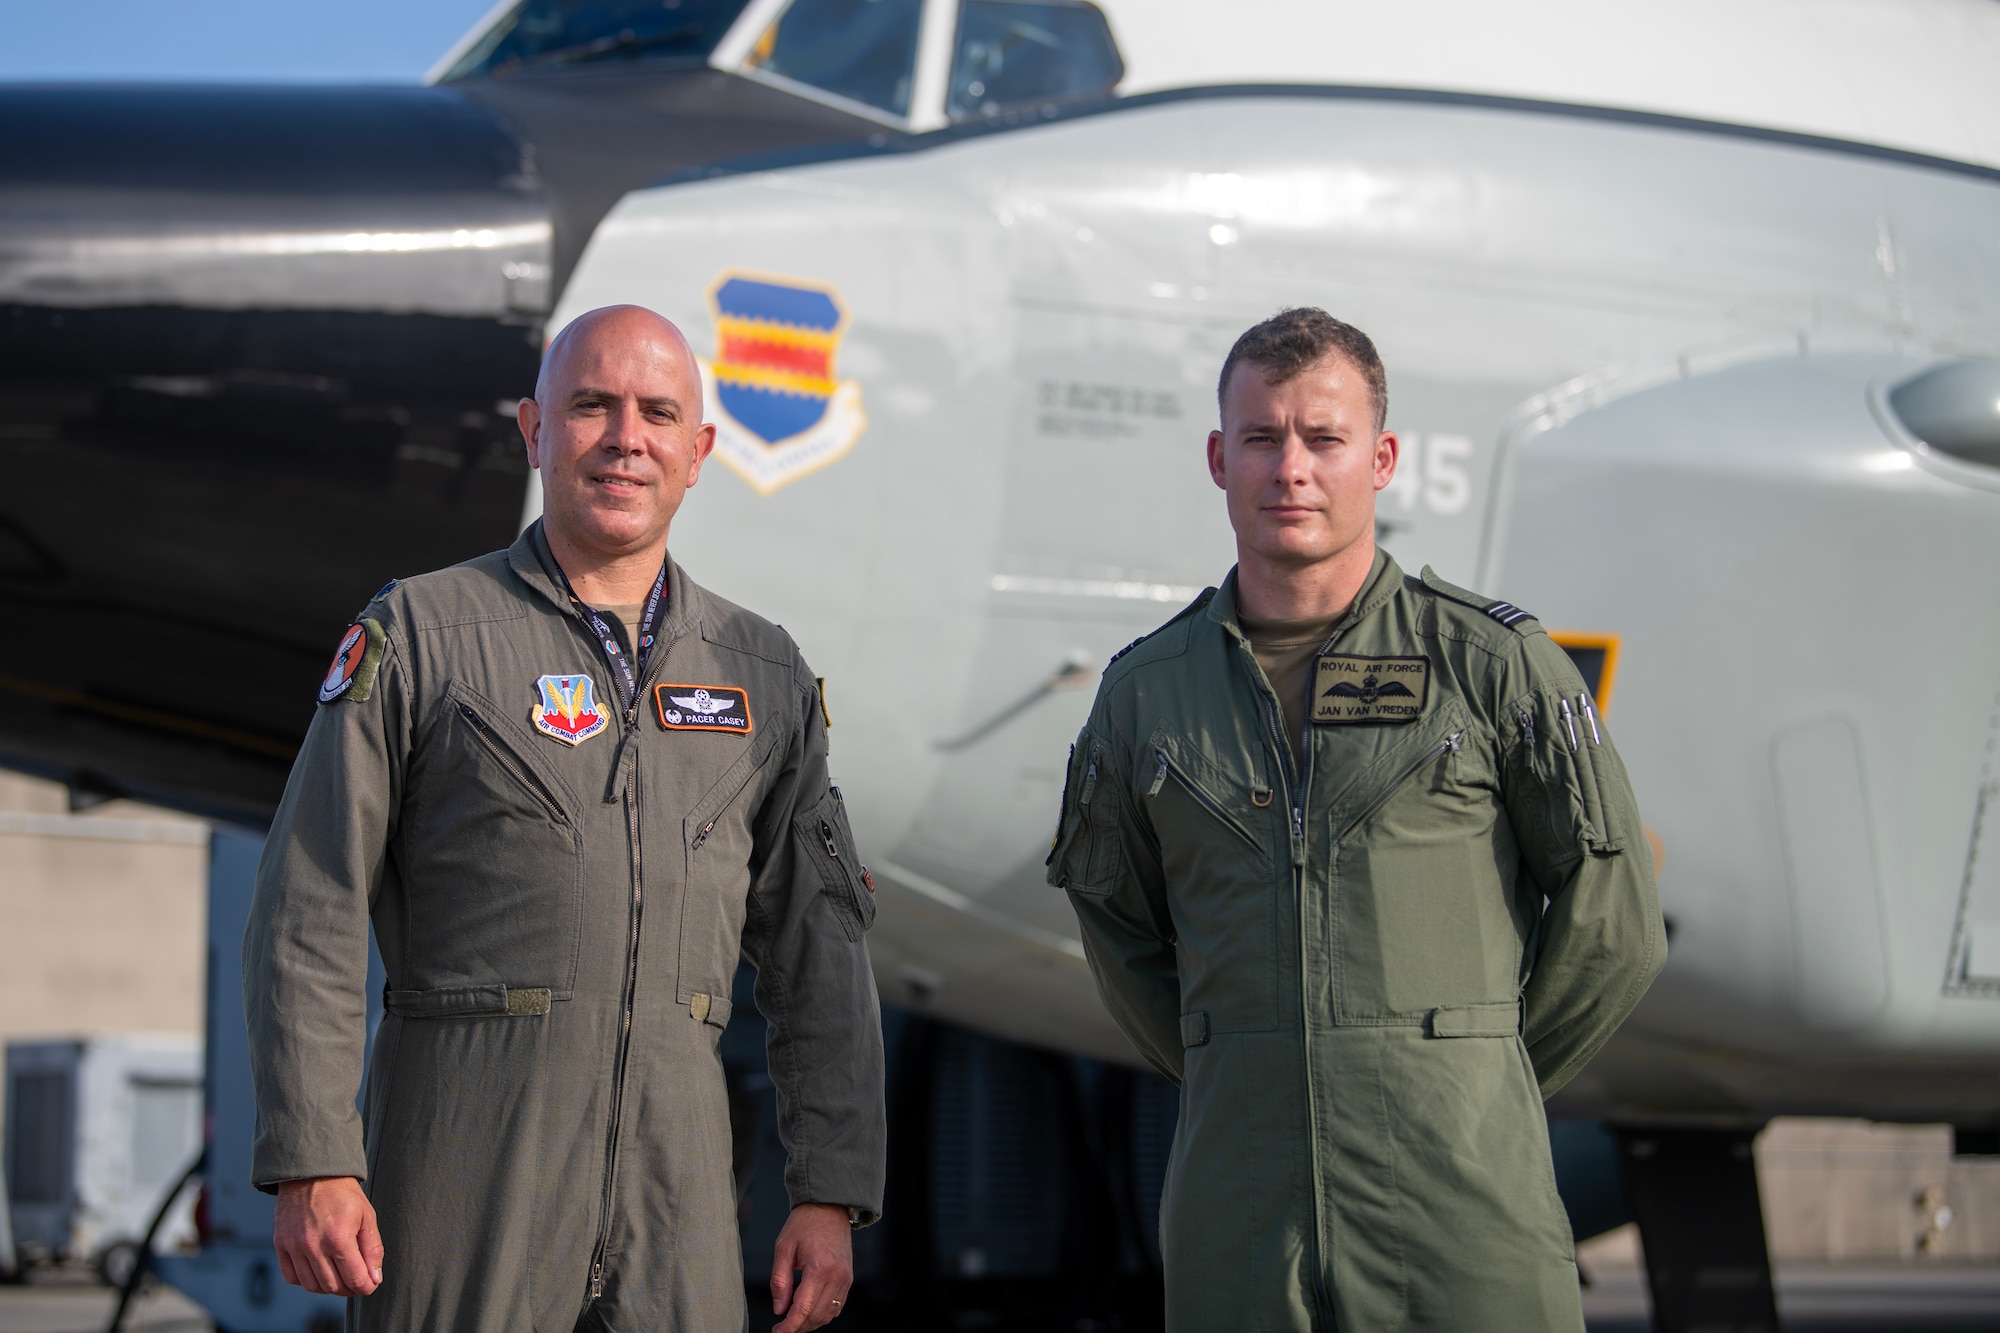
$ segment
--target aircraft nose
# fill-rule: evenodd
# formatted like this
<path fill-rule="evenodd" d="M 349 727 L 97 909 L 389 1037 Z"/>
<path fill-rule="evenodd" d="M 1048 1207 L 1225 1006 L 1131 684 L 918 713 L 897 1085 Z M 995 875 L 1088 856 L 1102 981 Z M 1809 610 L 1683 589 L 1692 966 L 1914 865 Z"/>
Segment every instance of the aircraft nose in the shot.
<path fill-rule="evenodd" d="M 548 302 L 549 210 L 530 157 L 493 114 L 451 91 L 425 88 L 48 87 L 0 90 L 0 300 L 35 306 L 165 305 L 327 309 L 414 309 L 451 317 L 540 312 Z"/>

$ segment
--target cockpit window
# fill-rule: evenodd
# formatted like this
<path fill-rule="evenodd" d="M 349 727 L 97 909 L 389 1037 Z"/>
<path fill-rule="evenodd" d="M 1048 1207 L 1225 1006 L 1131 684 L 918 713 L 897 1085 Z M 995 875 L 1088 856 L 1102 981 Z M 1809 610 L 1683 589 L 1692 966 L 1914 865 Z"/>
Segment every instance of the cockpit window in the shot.
<path fill-rule="evenodd" d="M 923 0 L 796 0 L 758 42 L 745 66 L 797 81 L 901 117 L 909 114 Z"/>
<path fill-rule="evenodd" d="M 963 0 L 947 106 L 948 117 L 956 122 L 991 115 L 1017 104 L 1072 99 L 1110 92 L 1125 71 L 1105 17 L 1095 5 L 1075 0 Z"/>
<path fill-rule="evenodd" d="M 637 57 L 705 59 L 741 12 L 748 0 L 525 0 L 495 23 L 443 77 L 445 82 L 481 74 L 504 74 L 523 67 L 552 66 Z"/>

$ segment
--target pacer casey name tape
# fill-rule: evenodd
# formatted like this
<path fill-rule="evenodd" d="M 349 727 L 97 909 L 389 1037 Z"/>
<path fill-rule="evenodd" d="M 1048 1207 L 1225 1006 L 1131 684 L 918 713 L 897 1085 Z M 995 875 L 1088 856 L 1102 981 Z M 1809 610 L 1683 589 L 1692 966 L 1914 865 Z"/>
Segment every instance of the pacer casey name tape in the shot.
<path fill-rule="evenodd" d="M 661 727 L 670 730 L 696 730 L 729 732 L 746 736 L 755 728 L 744 688 L 721 685 L 660 684 L 655 687 L 655 700 Z"/>
<path fill-rule="evenodd" d="M 1426 657 L 1369 657 L 1330 654 L 1317 659 L 1311 722 L 1318 724 L 1340 724 L 1413 721 L 1423 713 L 1427 700 L 1430 663 Z"/>

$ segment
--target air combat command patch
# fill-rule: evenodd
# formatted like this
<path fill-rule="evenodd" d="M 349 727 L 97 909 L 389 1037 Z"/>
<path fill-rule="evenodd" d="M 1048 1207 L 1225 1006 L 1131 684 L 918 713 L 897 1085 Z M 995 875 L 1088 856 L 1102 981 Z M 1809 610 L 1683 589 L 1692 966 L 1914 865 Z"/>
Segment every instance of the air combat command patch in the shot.
<path fill-rule="evenodd" d="M 660 684 L 655 687 L 656 706 L 663 729 L 722 731 L 748 736 L 754 727 L 745 690 L 738 687 L 716 685 Z"/>
<path fill-rule="evenodd" d="M 610 720 L 594 699 L 594 680 L 588 675 L 570 675 L 542 675 L 535 682 L 540 702 L 532 710 L 532 723 L 542 733 L 569 745 L 576 745 L 604 731 Z"/>
<path fill-rule="evenodd" d="M 1317 658 L 1312 717 L 1314 724 L 1338 724 L 1412 721 L 1422 714 L 1427 699 L 1430 662 L 1424 657 L 1367 657 L 1343 655 L 1328 655 Z"/>
<path fill-rule="evenodd" d="M 799 279 L 725 271 L 709 294 L 717 335 L 714 361 L 702 364 L 705 400 L 713 405 L 718 457 L 761 494 L 767 494 L 842 457 L 854 444 L 866 426 L 858 381 L 836 379 L 836 356 L 848 321 L 846 312 L 833 288 Z"/>
<path fill-rule="evenodd" d="M 328 704 L 345 697 L 364 702 L 370 695 L 383 651 L 386 637 L 379 622 L 365 618 L 350 626 L 342 637 L 334 659 L 318 689 L 318 702 Z"/>

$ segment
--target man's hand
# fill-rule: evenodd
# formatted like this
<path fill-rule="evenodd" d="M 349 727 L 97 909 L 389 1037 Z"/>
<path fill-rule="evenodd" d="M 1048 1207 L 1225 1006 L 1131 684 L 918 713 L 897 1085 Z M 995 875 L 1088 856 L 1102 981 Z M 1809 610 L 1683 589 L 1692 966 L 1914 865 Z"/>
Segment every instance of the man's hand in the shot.
<path fill-rule="evenodd" d="M 773 1333 L 802 1333 L 822 1327 L 841 1312 L 853 1279 L 851 1226 L 847 1207 L 818 1203 L 803 1203 L 793 1209 L 775 1244 L 771 1283 L 774 1313 L 786 1316 Z M 794 1273 L 802 1269 L 795 1296 L 793 1292 Z"/>
<path fill-rule="evenodd" d="M 374 1210 L 354 1177 L 329 1177 L 281 1182 L 276 1208 L 273 1238 L 284 1280 L 311 1292 L 339 1296 L 367 1296 L 381 1286 L 383 1250 Z"/>

